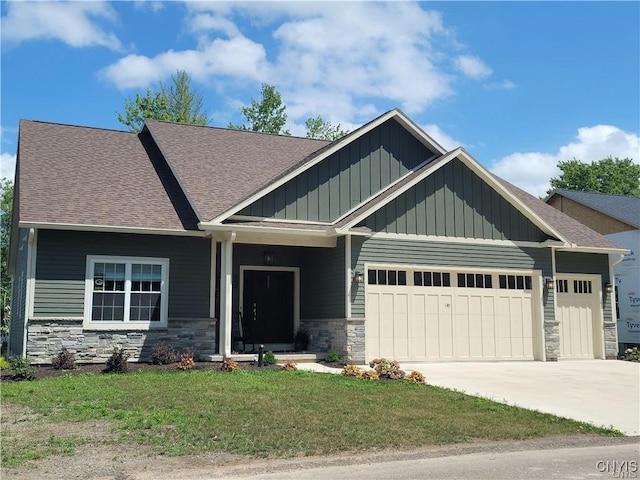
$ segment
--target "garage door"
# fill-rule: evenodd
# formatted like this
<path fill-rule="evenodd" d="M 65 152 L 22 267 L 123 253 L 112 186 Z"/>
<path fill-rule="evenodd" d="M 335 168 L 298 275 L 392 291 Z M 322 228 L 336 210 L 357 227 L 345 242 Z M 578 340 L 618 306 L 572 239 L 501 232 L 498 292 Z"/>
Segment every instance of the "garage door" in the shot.
<path fill-rule="evenodd" d="M 598 323 L 600 313 L 599 302 L 599 292 L 598 283 L 592 278 L 573 276 L 558 276 L 556 280 L 556 302 L 557 312 L 556 316 L 559 322 L 560 330 L 560 357 L 565 358 L 573 358 L 578 359 L 582 358 L 593 359 L 595 355 L 594 323 Z"/>
<path fill-rule="evenodd" d="M 460 360 L 534 360 L 533 297 L 533 275 L 517 275 L 505 273 L 438 271 L 422 269 L 377 269 L 368 269 L 366 292 L 366 333 L 368 358 L 384 357 L 404 361 Z"/>

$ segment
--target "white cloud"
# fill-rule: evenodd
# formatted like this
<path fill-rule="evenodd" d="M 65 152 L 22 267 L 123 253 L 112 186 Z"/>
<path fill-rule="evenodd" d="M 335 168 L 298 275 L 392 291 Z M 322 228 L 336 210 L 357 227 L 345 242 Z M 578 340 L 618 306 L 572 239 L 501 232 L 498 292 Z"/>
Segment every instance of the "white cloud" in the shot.
<path fill-rule="evenodd" d="M 455 139 L 443 131 L 438 125 L 434 124 L 428 124 L 423 126 L 422 125 L 423 130 L 437 142 L 448 151 L 450 151 L 458 147 L 463 145 L 461 142 Z"/>
<path fill-rule="evenodd" d="M 0 156 L 0 178 L 4 179 L 8 179 L 13 181 L 15 173 L 16 159 L 16 154 L 2 153 Z"/>
<path fill-rule="evenodd" d="M 494 162 L 490 168 L 492 172 L 536 196 L 544 196 L 550 188 L 549 179 L 562 173 L 557 167 L 557 163 L 575 158 L 587 164 L 610 156 L 621 158 L 632 158 L 636 163 L 640 163 L 640 136 L 634 133 L 626 132 L 614 126 L 606 125 L 595 125 L 597 126 L 579 128 L 575 141 L 562 146 L 554 153 L 533 152 L 521 153 L 514 153 Z"/>
<path fill-rule="evenodd" d="M 485 64 L 480 58 L 470 55 L 461 55 L 455 58 L 455 65 L 457 69 L 467 76 L 474 79 L 481 79 L 489 77 L 493 73 L 492 69 Z"/>
<path fill-rule="evenodd" d="M 2 19 L 2 44 L 12 45 L 32 40 L 47 39 L 59 40 L 73 47 L 102 46 L 115 50 L 121 49 L 121 44 L 115 34 L 106 32 L 92 19 L 101 19 L 112 21 L 116 18 L 116 12 L 110 5 L 104 2 L 93 1 L 81 2 L 23 2 L 13 1 L 7 3 L 7 13 Z"/>
<path fill-rule="evenodd" d="M 509 90 L 516 88 L 516 84 L 513 82 L 507 79 L 506 79 L 499 82 L 493 82 L 485 85 L 484 87 L 487 89 L 492 90 L 496 90 L 500 89 Z"/>
<path fill-rule="evenodd" d="M 128 55 L 102 70 L 101 76 L 121 89 L 143 88 L 166 78 L 177 69 L 184 69 L 197 81 L 215 85 L 220 97 L 227 91 L 236 90 L 239 82 L 266 83 L 274 84 L 283 97 L 292 123 L 299 122 L 310 115 L 320 114 L 331 121 L 344 124 L 362 122 L 384 109 L 398 106 L 410 114 L 423 111 L 426 106 L 453 94 L 452 84 L 457 73 L 451 70 L 450 51 L 458 48 L 452 31 L 446 29 L 438 12 L 423 10 L 423 4 L 407 2 L 346 2 L 338 5 L 328 2 L 236 2 L 191 2 L 187 4 L 187 30 L 197 38 L 197 48 L 164 52 L 153 55 Z M 248 37 L 249 33 L 242 30 L 249 24 L 272 38 L 266 40 Z M 488 67 L 475 57 L 471 57 L 487 71 Z M 224 99 L 229 104 L 234 99 Z"/>
<path fill-rule="evenodd" d="M 136 0 L 132 3 L 134 3 L 134 8 L 140 10 L 149 10 L 155 13 L 163 9 L 164 6 L 162 1 L 140 0 Z"/>

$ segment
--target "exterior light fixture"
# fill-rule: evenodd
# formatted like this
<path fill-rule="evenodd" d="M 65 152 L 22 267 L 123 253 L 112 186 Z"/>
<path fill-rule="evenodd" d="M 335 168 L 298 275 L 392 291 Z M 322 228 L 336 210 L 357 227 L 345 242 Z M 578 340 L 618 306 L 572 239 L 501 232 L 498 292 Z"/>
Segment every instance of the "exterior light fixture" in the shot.
<path fill-rule="evenodd" d="M 546 278 L 545 279 L 545 285 L 546 289 L 551 290 L 554 288 L 554 282 L 553 278 L 549 277 L 548 277 Z"/>
<path fill-rule="evenodd" d="M 353 279 L 355 283 L 362 283 L 364 279 L 364 277 L 363 273 L 359 271 L 355 271 L 353 275 Z"/>
<path fill-rule="evenodd" d="M 613 289 L 613 284 L 609 283 L 608 283 L 606 284 L 605 285 L 605 289 L 606 293 L 610 293 L 609 294 L 613 293 L 614 287 Z"/>
<path fill-rule="evenodd" d="M 275 255 L 273 251 L 269 250 L 263 252 L 263 261 L 264 265 L 269 266 L 273 265 L 274 263 L 274 259 Z"/>

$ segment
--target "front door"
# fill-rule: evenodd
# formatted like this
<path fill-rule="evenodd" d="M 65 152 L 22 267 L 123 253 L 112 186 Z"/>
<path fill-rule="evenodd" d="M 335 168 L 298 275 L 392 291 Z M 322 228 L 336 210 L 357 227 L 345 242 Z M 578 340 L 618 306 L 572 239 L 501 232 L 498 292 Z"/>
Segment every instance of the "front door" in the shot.
<path fill-rule="evenodd" d="M 292 344 L 294 337 L 294 271 L 264 270 L 244 270 L 243 279 L 243 323 L 245 343 L 266 344 Z"/>

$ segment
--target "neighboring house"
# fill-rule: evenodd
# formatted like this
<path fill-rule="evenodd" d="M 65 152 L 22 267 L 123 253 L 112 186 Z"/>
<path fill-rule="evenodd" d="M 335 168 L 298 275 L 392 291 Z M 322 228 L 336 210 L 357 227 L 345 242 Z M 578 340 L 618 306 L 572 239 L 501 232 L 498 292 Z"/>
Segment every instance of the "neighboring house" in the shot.
<path fill-rule="evenodd" d="M 548 204 L 577 220 L 630 251 L 621 259 L 618 255 L 614 260 L 614 269 L 616 293 L 616 305 L 618 324 L 618 339 L 621 351 L 630 346 L 640 346 L 640 197 L 575 191 L 556 189 L 545 199 Z"/>
<path fill-rule="evenodd" d="M 10 263 L 14 278 L 10 347 L 12 354 L 27 354 L 37 363 L 47 363 L 65 346 L 82 362 L 103 362 L 117 345 L 136 359 L 146 359 L 157 341 L 167 341 L 213 360 L 263 343 L 268 350 L 291 351 L 297 331 L 306 331 L 310 340 L 309 351 L 322 353 L 333 347 L 356 363 L 380 356 L 403 361 L 466 360 L 555 360 L 559 358 L 616 358 L 616 327 L 607 286 L 612 282 L 610 254 L 626 252 L 620 246 L 489 172 L 460 147 L 448 153 L 400 111 L 392 110 L 334 142 L 148 120 L 140 134 L 30 121 L 20 123 Z M 572 329 L 562 330 L 562 322 L 571 323 Z"/>

